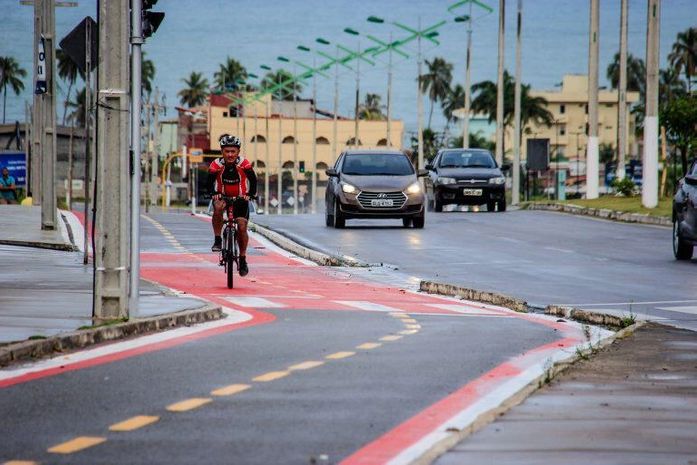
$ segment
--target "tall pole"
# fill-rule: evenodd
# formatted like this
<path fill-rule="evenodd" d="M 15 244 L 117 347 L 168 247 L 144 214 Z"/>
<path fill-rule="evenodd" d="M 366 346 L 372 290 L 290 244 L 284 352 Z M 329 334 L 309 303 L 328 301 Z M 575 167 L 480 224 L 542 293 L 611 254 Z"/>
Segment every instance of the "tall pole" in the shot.
<path fill-rule="evenodd" d="M 85 126 L 84 130 L 85 150 L 84 181 L 84 218 L 83 241 L 84 245 L 83 258 L 83 264 L 87 264 L 89 256 L 89 232 L 90 217 L 89 213 L 90 209 L 91 177 L 92 135 L 91 125 L 92 113 L 92 61 L 91 53 L 92 35 L 91 22 L 86 21 L 85 62 Z"/>
<path fill-rule="evenodd" d="M 463 123 L 463 148 L 469 148 L 469 130 L 471 98 L 471 85 L 470 81 L 471 57 L 472 33 L 472 2 L 469 3 L 469 14 L 467 34 L 466 70 L 465 73 L 465 90 L 464 114 Z"/>
<path fill-rule="evenodd" d="M 264 214 L 267 215 L 269 214 L 269 183 L 270 161 L 270 156 L 269 152 L 270 140 L 269 122 L 270 112 L 269 106 L 270 106 L 271 97 L 265 102 L 265 108 L 266 112 L 265 117 L 265 132 L 266 136 L 265 153 L 265 157 L 264 161 L 265 165 L 264 180 Z"/>
<path fill-rule="evenodd" d="M 334 157 L 338 157 L 338 116 L 339 82 L 338 57 L 338 47 L 337 45 L 335 55 L 335 76 L 334 91 L 333 114 L 333 121 L 332 156 Z"/>
<path fill-rule="evenodd" d="M 43 125 L 43 95 L 34 92 L 33 98 L 32 113 L 33 128 L 32 133 L 32 147 L 30 165 L 30 170 L 31 176 L 29 189 L 32 193 L 33 201 L 33 205 L 41 205 L 41 166 L 42 140 L 41 134 L 44 134 Z M 36 87 L 41 73 L 40 68 L 41 62 L 41 58 L 45 59 L 45 56 L 40 49 L 42 46 L 41 42 L 43 23 L 42 17 L 43 0 L 36 0 L 33 5 L 34 21 L 34 65 L 33 82 Z M 43 72 L 45 73 L 45 62 L 43 60 Z"/>
<path fill-rule="evenodd" d="M 627 77 L 627 37 L 628 15 L 628 0 L 621 0 L 620 42 L 619 69 L 618 104 L 618 125 L 617 129 L 618 133 L 617 139 L 618 159 L 616 177 L 621 180 L 625 177 L 625 163 L 627 147 L 627 104 L 626 99 Z"/>
<path fill-rule="evenodd" d="M 516 41 L 516 57 L 514 111 L 515 128 L 514 141 L 513 177 L 512 196 L 512 205 L 518 205 L 520 201 L 520 165 L 521 155 L 520 153 L 521 143 L 521 52 L 522 46 L 521 42 L 522 22 L 522 0 L 518 0 L 517 22 Z"/>
<path fill-rule="evenodd" d="M 282 174 L 283 176 L 282 167 L 283 164 L 282 159 L 282 122 L 283 116 L 279 109 L 278 120 L 278 145 L 277 182 L 277 199 L 278 201 L 277 212 L 280 216 L 282 213 Z"/>
<path fill-rule="evenodd" d="M 311 196 L 311 213 L 316 213 L 316 200 L 317 178 L 316 166 L 317 164 L 317 145 L 316 141 L 317 135 L 317 96 L 316 75 L 313 71 L 313 118 L 312 137 L 313 141 L 312 152 L 312 163 L 311 174 L 312 172 L 311 187 L 312 191 Z M 313 56 L 313 68 L 316 68 L 316 57 Z"/>
<path fill-rule="evenodd" d="M 424 152 L 423 129 L 423 101 L 421 89 L 422 60 L 421 49 L 421 19 L 419 16 L 418 27 L 419 32 L 417 40 L 418 47 L 417 60 L 417 133 L 418 155 L 418 169 L 424 169 Z"/>
<path fill-rule="evenodd" d="M 151 173 L 159 173 L 159 161 L 160 139 L 160 126 L 159 121 L 160 103 L 159 88 L 156 86 L 155 91 L 153 113 L 153 127 L 151 132 L 152 136 L 151 163 Z M 156 189 L 156 184 L 153 178 L 150 179 L 151 185 L 151 192 L 154 196 Z M 192 117 L 191 116 L 193 122 L 193 115 Z"/>
<path fill-rule="evenodd" d="M 298 144 L 297 137 L 298 137 L 297 130 L 297 100 L 296 83 L 293 81 L 293 155 L 293 169 L 292 173 L 293 179 L 293 196 L 294 200 L 293 205 L 293 214 L 297 215 L 298 211 L 298 171 L 299 173 L 298 164 L 298 159 L 297 148 Z M 297 76 L 296 65 L 293 65 L 293 75 Z"/>
<path fill-rule="evenodd" d="M 95 322 L 128 317 L 129 309 L 128 295 L 129 273 L 129 238 L 130 234 L 129 195 L 129 107 L 128 44 L 129 35 L 128 24 L 129 0 L 99 1 L 99 39 L 100 61 L 98 83 L 98 107 L 97 168 L 96 225 L 94 315 Z"/>
<path fill-rule="evenodd" d="M 141 163 L 141 120 L 142 104 L 141 100 L 142 74 L 141 66 L 142 62 L 141 47 L 144 41 L 142 31 L 142 0 L 131 0 L 131 157 L 131 210 L 130 279 L 129 311 L 131 316 L 135 316 L 138 309 L 140 269 L 140 246 L 139 227 L 140 223 Z"/>
<path fill-rule="evenodd" d="M 354 125 L 354 147 L 358 149 L 359 143 L 359 116 L 360 94 L 360 57 L 356 63 L 356 84 L 355 103 L 354 114 L 355 118 Z M 360 41 L 357 50 L 359 58 L 360 56 Z"/>
<path fill-rule="evenodd" d="M 588 90 L 588 111 L 589 135 L 587 147 L 587 190 L 586 197 L 591 200 L 599 197 L 599 153 L 598 130 L 598 63 L 599 41 L 599 0 L 590 0 L 590 23 L 589 46 L 589 67 Z"/>
<path fill-rule="evenodd" d="M 500 166 L 503 162 L 503 146 L 504 136 L 503 132 L 504 104 L 504 52 L 505 50 L 504 45 L 505 33 L 504 35 L 505 23 L 505 0 L 499 0 L 499 25 L 498 48 L 498 66 L 497 89 L 496 127 L 496 140 L 495 153 L 496 161 Z"/>
<path fill-rule="evenodd" d="M 392 93 L 392 46 L 393 40 L 392 33 L 390 33 L 390 45 L 388 53 L 388 76 L 387 99 L 387 126 L 386 130 L 387 144 L 388 147 L 392 147 L 391 132 L 391 115 Z"/>
<path fill-rule="evenodd" d="M 254 156 L 254 165 L 256 169 L 258 162 L 258 102 L 254 102 L 254 153 L 253 151 Z"/>
<path fill-rule="evenodd" d="M 655 208 L 658 204 L 658 96 L 659 74 L 659 48 L 660 26 L 660 0 L 648 0 L 647 40 L 646 45 L 646 110 L 644 124 L 644 147 L 643 170 L 642 201 L 643 206 L 647 208 Z"/>

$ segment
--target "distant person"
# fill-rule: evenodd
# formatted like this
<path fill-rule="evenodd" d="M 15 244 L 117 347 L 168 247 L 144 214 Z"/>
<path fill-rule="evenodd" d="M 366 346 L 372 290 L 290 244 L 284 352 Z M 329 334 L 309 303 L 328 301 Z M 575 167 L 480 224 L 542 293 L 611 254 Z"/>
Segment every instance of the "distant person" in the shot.
<path fill-rule="evenodd" d="M 9 175 L 9 171 L 7 167 L 2 167 L 2 175 L 0 178 L 0 204 L 17 204 L 17 196 L 15 182 L 15 178 Z"/>
<path fill-rule="evenodd" d="M 246 257 L 246 253 L 248 242 L 247 223 L 249 218 L 249 199 L 255 196 L 257 188 L 257 178 L 251 163 L 240 155 L 241 142 L 238 137 L 224 134 L 218 139 L 223 156 L 212 161 L 209 167 L 209 177 L 210 189 L 214 210 L 212 221 L 214 240 L 212 251 L 220 251 L 222 247 L 223 212 L 227 203 L 221 197 L 237 197 L 233 204 L 233 214 L 238 226 L 238 242 L 240 251 L 239 262 L 239 276 L 246 276 L 249 272 Z"/>

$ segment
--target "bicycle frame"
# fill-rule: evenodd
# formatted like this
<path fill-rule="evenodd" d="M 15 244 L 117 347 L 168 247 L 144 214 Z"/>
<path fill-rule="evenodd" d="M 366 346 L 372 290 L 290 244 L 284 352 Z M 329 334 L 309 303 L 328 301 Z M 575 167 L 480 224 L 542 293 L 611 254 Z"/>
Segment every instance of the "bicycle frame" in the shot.
<path fill-rule="evenodd" d="M 219 265 L 224 267 L 224 270 L 227 276 L 227 287 L 232 289 L 234 284 L 234 265 L 238 265 L 237 225 L 233 211 L 233 204 L 237 197 L 223 197 L 225 204 L 225 212 L 226 218 L 224 223 L 223 236 L 223 242 L 219 257 L 220 260 Z"/>

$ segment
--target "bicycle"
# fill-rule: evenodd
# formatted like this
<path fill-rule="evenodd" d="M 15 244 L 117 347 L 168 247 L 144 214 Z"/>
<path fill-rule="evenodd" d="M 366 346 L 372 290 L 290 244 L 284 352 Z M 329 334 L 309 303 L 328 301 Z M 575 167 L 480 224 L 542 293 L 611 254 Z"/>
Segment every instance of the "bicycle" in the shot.
<path fill-rule="evenodd" d="M 226 219 L 224 223 L 224 228 L 222 234 L 222 246 L 219 255 L 219 265 L 224 267 L 224 271 L 227 276 L 227 287 L 231 290 L 234 286 L 234 268 L 239 268 L 239 253 L 237 239 L 237 224 L 234 220 L 233 205 L 234 201 L 241 197 L 230 197 L 224 196 L 220 199 L 225 201 L 225 205 Z"/>

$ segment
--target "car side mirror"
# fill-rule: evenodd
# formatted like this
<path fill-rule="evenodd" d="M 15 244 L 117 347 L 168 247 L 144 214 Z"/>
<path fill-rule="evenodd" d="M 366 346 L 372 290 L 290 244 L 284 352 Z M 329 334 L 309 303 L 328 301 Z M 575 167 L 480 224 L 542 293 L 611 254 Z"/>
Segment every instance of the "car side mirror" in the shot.
<path fill-rule="evenodd" d="M 330 177 L 338 177 L 339 175 L 337 171 L 335 169 L 331 168 L 326 170 L 325 171 L 326 175 Z"/>
<path fill-rule="evenodd" d="M 686 183 L 694 186 L 695 185 L 697 185 L 697 176 L 692 175 L 688 175 L 686 176 L 685 177 L 685 181 Z"/>
<path fill-rule="evenodd" d="M 426 166 L 425 164 L 425 169 L 429 171 L 433 171 L 434 170 L 434 166 L 431 164 L 427 164 Z"/>
<path fill-rule="evenodd" d="M 426 169 L 419 169 L 417 172 L 417 177 L 425 177 L 429 175 L 429 171 Z"/>

